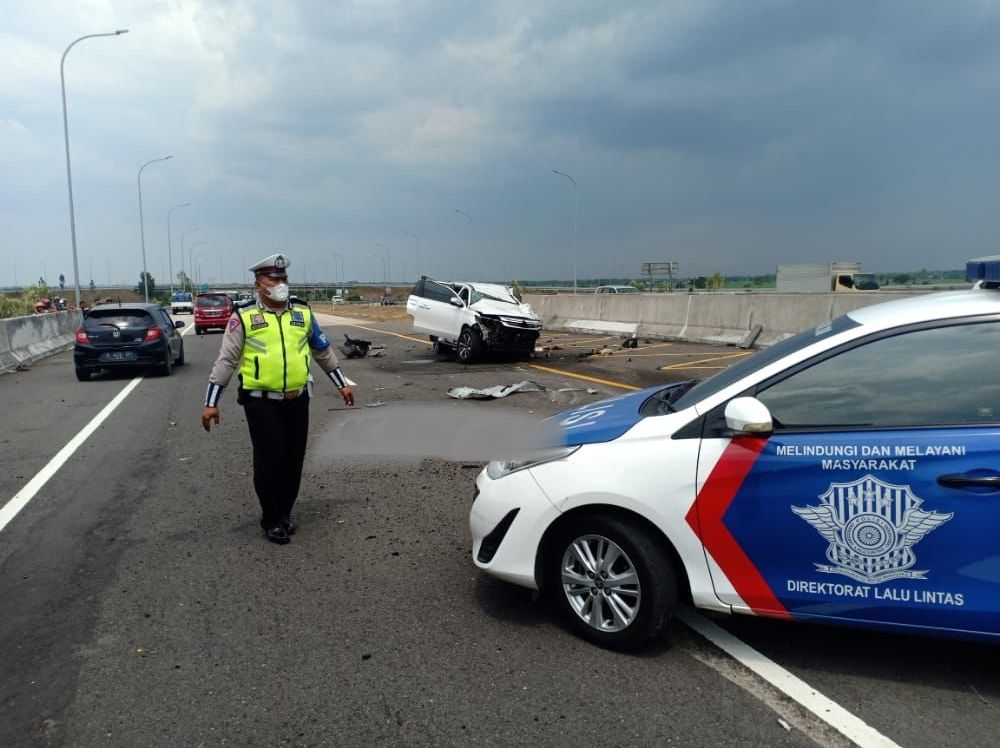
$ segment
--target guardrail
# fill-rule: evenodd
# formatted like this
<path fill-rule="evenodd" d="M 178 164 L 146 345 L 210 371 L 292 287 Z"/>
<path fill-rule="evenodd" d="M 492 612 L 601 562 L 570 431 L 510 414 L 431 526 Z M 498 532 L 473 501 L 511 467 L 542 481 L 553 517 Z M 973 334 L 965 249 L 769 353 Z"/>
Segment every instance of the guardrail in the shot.
<path fill-rule="evenodd" d="M 75 339 L 75 332 L 82 323 L 82 315 L 78 310 L 11 318 L 0 320 L 0 373 L 7 373 L 29 365 L 35 361 L 57 352 L 71 348 Z"/>

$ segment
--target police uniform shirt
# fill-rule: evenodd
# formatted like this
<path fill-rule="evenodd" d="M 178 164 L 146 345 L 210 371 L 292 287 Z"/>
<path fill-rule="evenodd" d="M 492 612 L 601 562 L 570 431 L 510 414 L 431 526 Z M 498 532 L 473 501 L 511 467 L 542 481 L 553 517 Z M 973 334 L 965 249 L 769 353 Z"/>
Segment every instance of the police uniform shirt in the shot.
<path fill-rule="evenodd" d="M 218 357 L 211 371 L 205 398 L 205 406 L 216 407 L 224 389 L 241 365 L 246 334 L 237 308 L 231 317 L 225 330 Z M 340 390 L 347 386 L 347 381 L 339 367 L 339 363 L 333 348 L 316 321 L 316 316 L 312 314 L 308 342 L 313 359 Z M 257 307 L 264 313 L 278 316 L 290 312 L 291 304 L 278 311 L 273 311 L 258 300 Z"/>

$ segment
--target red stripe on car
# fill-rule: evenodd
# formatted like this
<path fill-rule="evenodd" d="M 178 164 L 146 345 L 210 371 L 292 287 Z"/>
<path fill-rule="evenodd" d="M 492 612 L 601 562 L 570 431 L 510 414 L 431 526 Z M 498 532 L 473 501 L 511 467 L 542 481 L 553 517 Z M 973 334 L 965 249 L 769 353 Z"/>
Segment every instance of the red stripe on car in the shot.
<path fill-rule="evenodd" d="M 728 578 L 737 593 L 755 613 L 784 618 L 792 618 L 787 610 L 777 598 L 757 568 L 740 546 L 724 524 L 724 516 L 768 439 L 753 437 L 735 437 L 728 445 L 703 486 L 686 517 L 686 521 L 702 542 L 705 548 Z"/>

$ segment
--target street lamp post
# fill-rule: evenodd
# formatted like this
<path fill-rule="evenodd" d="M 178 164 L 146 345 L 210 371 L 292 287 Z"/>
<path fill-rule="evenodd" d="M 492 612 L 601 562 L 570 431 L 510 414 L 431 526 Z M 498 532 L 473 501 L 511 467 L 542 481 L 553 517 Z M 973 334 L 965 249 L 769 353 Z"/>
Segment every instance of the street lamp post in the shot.
<path fill-rule="evenodd" d="M 85 35 L 73 41 L 65 50 L 61 58 L 60 69 L 65 148 L 70 220 L 73 263 L 75 287 L 75 303 L 78 308 L 81 300 L 75 228 L 75 216 L 72 183 L 70 151 L 68 131 L 68 122 L 64 68 L 66 57 L 73 46 L 86 39 L 99 37 L 116 36 L 127 33 L 127 28 L 113 32 Z"/>
<path fill-rule="evenodd" d="M 170 284 L 171 296 L 174 291 L 172 264 L 172 248 L 170 223 L 171 215 L 174 210 L 184 207 L 188 207 L 190 203 L 185 203 L 174 206 L 169 209 L 167 217 L 168 239 L 168 261 L 170 277 Z M 183 265 L 183 255 L 182 253 L 181 261 L 181 265 Z"/>
<path fill-rule="evenodd" d="M 404 235 L 407 235 L 413 237 L 415 241 L 417 270 L 416 277 L 418 280 L 420 276 L 420 244 L 418 235 L 412 232 L 408 231 L 403 231 Z"/>
<path fill-rule="evenodd" d="M 391 275 L 391 263 L 390 256 L 389 247 L 382 243 L 377 243 L 377 245 L 383 248 L 385 252 L 386 265 L 385 272 L 385 282 L 388 283 Z"/>
<path fill-rule="evenodd" d="M 343 257 L 340 253 L 336 252 L 330 252 L 340 264 L 339 276 L 340 282 L 344 282 Z M 336 269 L 335 272 L 336 275 Z"/>
<path fill-rule="evenodd" d="M 143 170 L 152 163 L 168 160 L 173 157 L 170 155 L 150 160 L 141 166 L 137 175 L 137 182 L 139 209 L 143 270 L 143 278 L 145 297 L 145 302 L 149 304 L 148 275 L 146 265 L 146 257 L 144 241 L 144 231 L 143 210 L 141 184 L 141 178 Z"/>
<path fill-rule="evenodd" d="M 388 279 L 388 271 L 386 257 L 380 254 L 373 254 L 372 257 L 381 261 L 383 266 L 383 283 L 387 285 Z"/>
<path fill-rule="evenodd" d="M 577 184 L 573 177 L 556 169 L 552 169 L 552 172 L 567 179 L 572 183 L 574 191 L 574 209 L 572 246 L 573 250 L 573 267 L 574 289 L 574 294 L 577 293 L 577 225 L 578 199 L 578 193 Z"/>
<path fill-rule="evenodd" d="M 180 256 L 181 272 L 184 273 L 184 244 L 186 236 L 189 234 L 200 230 L 200 226 L 187 231 L 182 234 L 182 244 Z M 193 272 L 189 261 L 188 266 L 188 271 Z M 189 283 L 192 280 L 190 275 L 186 274 Z M 190 253 L 188 256 L 190 262 Z"/>
<path fill-rule="evenodd" d="M 194 261 L 193 268 L 196 268 L 195 272 L 197 280 L 196 285 L 201 286 L 201 262 L 210 256 L 204 252 L 194 257 Z"/>
<path fill-rule="evenodd" d="M 193 249 L 206 243 L 205 241 L 199 241 L 194 243 L 189 247 L 188 256 L 189 261 L 188 266 L 192 274 L 189 279 L 192 284 L 192 293 L 195 289 L 195 280 L 194 276 L 195 270 L 194 266 Z"/>

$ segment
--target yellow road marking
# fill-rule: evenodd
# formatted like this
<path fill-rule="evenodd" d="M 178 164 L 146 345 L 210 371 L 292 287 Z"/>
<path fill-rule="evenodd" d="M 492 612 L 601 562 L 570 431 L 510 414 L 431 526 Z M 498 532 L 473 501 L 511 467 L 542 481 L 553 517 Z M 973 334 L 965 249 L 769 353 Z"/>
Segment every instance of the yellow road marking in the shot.
<path fill-rule="evenodd" d="M 533 364 L 529 364 L 528 366 L 535 369 L 563 376 L 597 383 L 628 390 L 636 391 L 643 388 L 635 386 L 575 373 L 569 372 L 554 368 Z"/>
<path fill-rule="evenodd" d="M 744 357 L 755 352 L 747 351 L 733 354 L 724 355 L 687 362 L 680 362 L 675 364 L 671 364 L 659 367 L 660 371 L 672 370 L 690 368 L 697 368 L 695 364 L 710 363 L 735 358 Z M 709 368 L 727 368 L 725 367 L 706 367 Z"/>
<path fill-rule="evenodd" d="M 421 339 L 389 331 L 382 330 L 377 328 L 372 328 L 359 325 L 343 325 L 346 326 L 373 332 L 389 335 L 408 340 L 429 345 L 433 345 L 430 340 Z"/>

